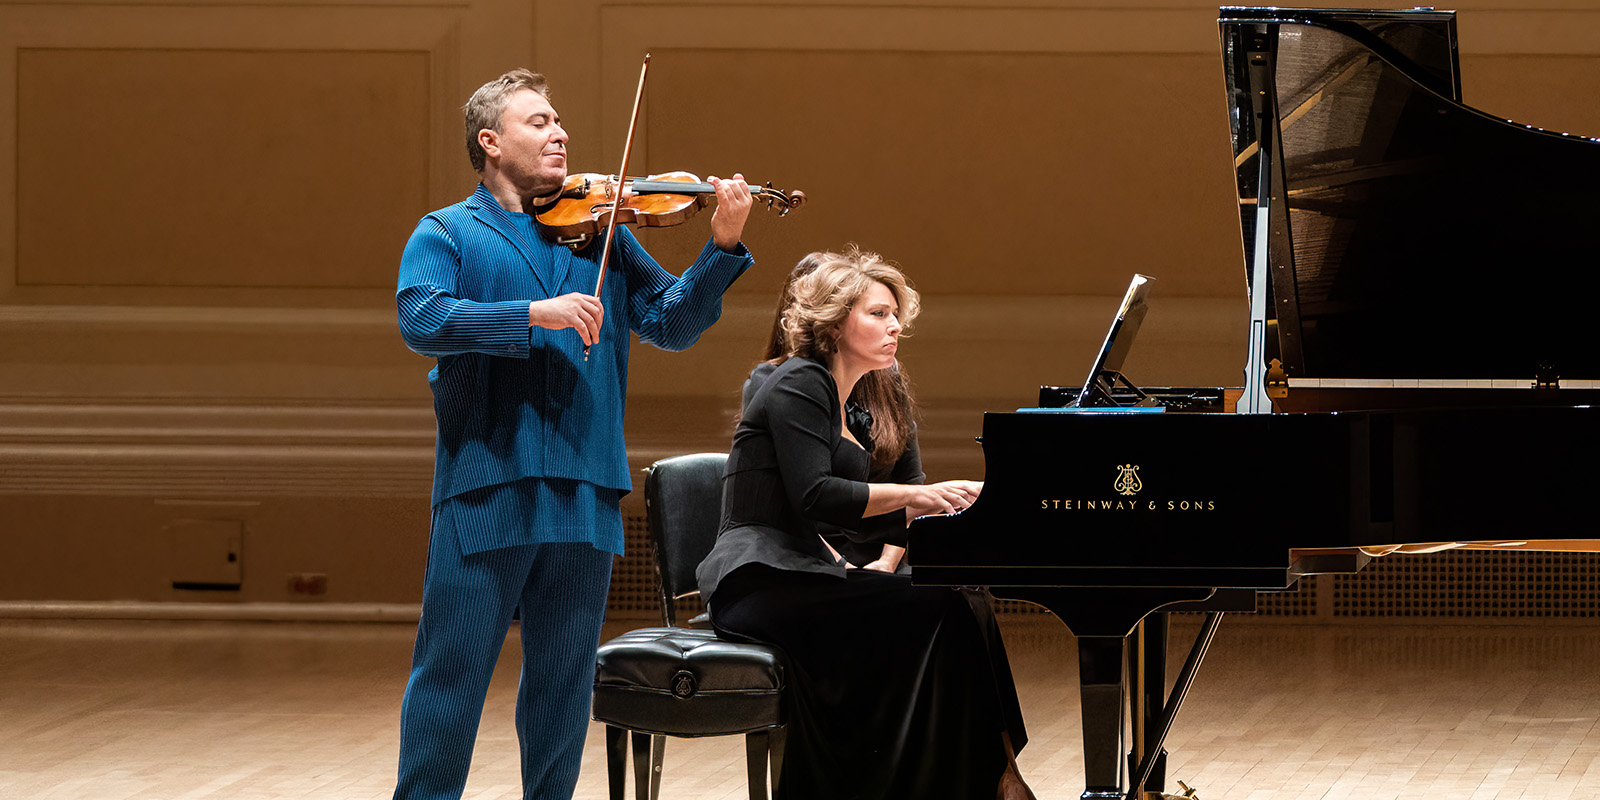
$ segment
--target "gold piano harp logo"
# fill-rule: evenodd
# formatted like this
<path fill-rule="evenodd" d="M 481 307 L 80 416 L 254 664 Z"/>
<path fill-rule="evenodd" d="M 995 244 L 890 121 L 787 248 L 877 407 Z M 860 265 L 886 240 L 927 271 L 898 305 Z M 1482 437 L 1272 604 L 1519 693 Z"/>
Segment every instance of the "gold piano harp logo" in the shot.
<path fill-rule="evenodd" d="M 1132 496 L 1143 488 L 1137 473 L 1140 468 L 1138 465 L 1126 464 L 1117 466 L 1119 473 L 1113 485 L 1114 490 L 1125 496 Z"/>

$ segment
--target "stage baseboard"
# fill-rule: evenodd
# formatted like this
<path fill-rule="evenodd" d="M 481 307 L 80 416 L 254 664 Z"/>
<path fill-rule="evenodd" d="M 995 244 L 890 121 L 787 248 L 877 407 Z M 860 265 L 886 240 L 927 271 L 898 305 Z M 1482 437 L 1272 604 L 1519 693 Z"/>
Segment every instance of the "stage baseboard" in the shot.
<path fill-rule="evenodd" d="M 0 619 L 166 620 L 262 621 L 267 622 L 390 622 L 415 624 L 420 618 L 420 606 L 406 604 L 270 603 L 215 603 L 100 601 L 84 602 L 62 601 L 0 601 Z"/>

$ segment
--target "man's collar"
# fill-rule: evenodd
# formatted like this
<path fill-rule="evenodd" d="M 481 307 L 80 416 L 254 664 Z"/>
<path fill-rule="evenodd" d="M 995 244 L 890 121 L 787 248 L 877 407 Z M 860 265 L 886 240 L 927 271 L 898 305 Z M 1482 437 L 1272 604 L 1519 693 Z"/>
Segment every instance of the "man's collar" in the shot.
<path fill-rule="evenodd" d="M 479 182 L 471 198 L 469 198 L 469 204 L 475 203 L 480 206 L 491 207 L 499 211 L 504 212 L 504 208 L 500 206 L 499 202 L 495 197 L 488 189 L 484 183 Z"/>

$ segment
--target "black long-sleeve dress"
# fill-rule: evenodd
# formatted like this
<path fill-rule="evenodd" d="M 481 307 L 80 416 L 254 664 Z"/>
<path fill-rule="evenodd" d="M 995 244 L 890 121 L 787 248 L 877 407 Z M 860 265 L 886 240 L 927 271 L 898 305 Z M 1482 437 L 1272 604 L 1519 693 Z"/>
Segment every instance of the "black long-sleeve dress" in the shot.
<path fill-rule="evenodd" d="M 903 451 L 893 463 L 881 463 L 875 457 L 871 459 L 868 482 L 922 485 L 927 479 L 922 469 L 917 428 L 913 423 Z M 863 541 L 857 533 L 826 525 L 820 528 L 824 540 L 848 562 L 857 567 L 863 567 L 881 557 L 885 542 Z M 845 409 L 845 425 L 858 442 L 864 444 L 869 455 L 875 456 L 871 434 L 874 422 L 871 414 L 867 409 L 850 402 Z M 754 368 L 744 387 L 742 404 L 748 404 L 754 393 L 766 380 L 777 367 L 773 362 L 762 362 Z M 910 567 L 908 561 L 901 560 L 897 572 L 909 575 Z"/>
<path fill-rule="evenodd" d="M 1013 681 L 989 607 L 969 592 L 911 586 L 908 576 L 847 569 L 828 554 L 819 534 L 838 527 L 865 540 L 904 544 L 905 512 L 863 518 L 868 496 L 869 453 L 841 435 L 839 399 L 833 377 L 821 363 L 793 357 L 775 369 L 756 369 L 734 440 L 724 485 L 721 535 L 697 574 L 719 635 L 774 643 L 789 655 L 791 705 L 783 771 L 775 800 L 880 800 L 986 800 L 994 795 L 1006 762 L 1000 733 L 1019 751 L 1026 739 Z"/>

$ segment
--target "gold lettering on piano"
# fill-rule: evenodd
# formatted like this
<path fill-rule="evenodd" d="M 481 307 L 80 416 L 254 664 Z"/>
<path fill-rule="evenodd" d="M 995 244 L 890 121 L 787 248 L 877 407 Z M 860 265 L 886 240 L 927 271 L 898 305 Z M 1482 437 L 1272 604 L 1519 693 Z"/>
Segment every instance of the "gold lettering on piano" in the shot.
<path fill-rule="evenodd" d="M 1118 511 L 1177 511 L 1181 512 L 1217 510 L 1216 500 L 1187 499 L 1151 500 L 1099 499 L 1073 499 L 1045 498 L 1040 500 L 1039 510 Z"/>
<path fill-rule="evenodd" d="M 1138 474 L 1140 466 L 1132 464 L 1117 465 L 1118 474 L 1112 488 L 1124 497 L 1105 499 L 1075 498 L 1045 498 L 1040 500 L 1039 509 L 1043 511 L 1085 511 L 1212 512 L 1218 510 L 1215 499 L 1197 498 L 1142 500 L 1131 497 L 1145 488 Z"/>
<path fill-rule="evenodd" d="M 1144 487 L 1138 476 L 1139 465 L 1127 465 L 1118 465 L 1119 474 L 1113 486 L 1118 493 L 1127 496 L 1132 496 Z"/>

